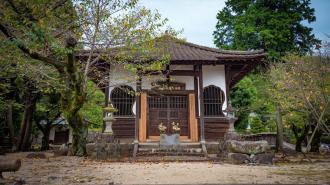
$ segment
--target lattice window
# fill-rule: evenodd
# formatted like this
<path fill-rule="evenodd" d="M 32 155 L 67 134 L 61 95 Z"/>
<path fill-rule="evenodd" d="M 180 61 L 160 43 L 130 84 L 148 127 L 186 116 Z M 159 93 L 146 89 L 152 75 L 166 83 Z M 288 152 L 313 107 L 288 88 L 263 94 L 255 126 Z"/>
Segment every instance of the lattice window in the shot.
<path fill-rule="evenodd" d="M 173 109 L 183 109 L 187 108 L 187 96 L 152 96 L 148 98 L 149 106 L 149 108 L 168 109 L 166 108 Z"/>
<path fill-rule="evenodd" d="M 122 86 L 114 88 L 111 92 L 110 98 L 113 105 L 118 111 L 113 114 L 116 116 L 129 116 L 133 115 L 132 108 L 135 101 L 135 97 L 133 88 L 125 85 L 126 86 Z"/>
<path fill-rule="evenodd" d="M 223 116 L 222 107 L 225 100 L 225 96 L 223 90 L 222 92 L 221 88 L 211 85 L 212 86 L 205 87 L 203 91 L 204 103 L 204 115 L 207 116 Z"/>

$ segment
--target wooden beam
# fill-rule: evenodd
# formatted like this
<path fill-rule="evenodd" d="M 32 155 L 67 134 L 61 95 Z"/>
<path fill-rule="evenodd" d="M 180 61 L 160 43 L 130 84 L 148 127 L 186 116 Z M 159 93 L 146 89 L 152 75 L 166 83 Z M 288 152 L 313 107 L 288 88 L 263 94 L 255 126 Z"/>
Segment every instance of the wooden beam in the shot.
<path fill-rule="evenodd" d="M 206 65 L 223 65 L 228 64 L 243 65 L 249 63 L 253 65 L 257 65 L 262 61 L 264 57 L 257 57 L 255 58 L 237 59 L 222 58 L 217 61 L 212 60 L 210 61 L 198 61 L 190 60 L 192 61 L 186 60 L 179 60 L 171 61 L 171 64 L 174 65 L 201 65 L 199 64 Z"/>
<path fill-rule="evenodd" d="M 205 156 L 207 156 L 207 152 L 205 140 L 205 132 L 204 115 L 204 105 L 203 88 L 203 74 L 202 65 L 199 65 L 199 92 L 200 110 L 200 127 L 201 143 L 203 152 Z"/>
<path fill-rule="evenodd" d="M 170 75 L 177 76 L 198 76 L 198 72 L 196 72 L 192 70 L 172 70 L 174 71 L 170 71 Z"/>
<path fill-rule="evenodd" d="M 177 76 L 198 76 L 198 72 L 191 70 L 176 70 L 168 71 L 164 70 L 166 71 L 147 71 L 143 74 L 147 75 L 145 74 L 152 75 L 158 75 L 163 74 L 161 75 L 166 75 L 167 78 L 168 75 Z"/>
<path fill-rule="evenodd" d="M 105 93 L 105 102 L 104 106 L 107 107 L 108 107 L 109 103 L 109 90 L 110 92 L 109 86 L 107 86 L 104 91 Z M 103 119 L 102 132 L 104 132 L 105 128 L 105 122 Z M 105 111 L 104 113 L 103 111 L 103 117 L 107 116 L 106 115 Z"/>
<path fill-rule="evenodd" d="M 135 122 L 135 126 L 134 143 L 133 156 L 135 159 L 138 149 L 139 130 L 140 114 L 140 96 L 136 94 L 136 109 Z M 142 80 L 141 76 L 138 71 L 138 75 L 139 77 L 136 83 L 136 90 L 137 94 L 139 94 L 140 93 L 142 88 L 141 86 Z"/>
<path fill-rule="evenodd" d="M 240 70 L 240 71 L 234 74 L 231 73 L 230 78 L 231 79 L 230 82 L 229 86 L 230 88 L 234 86 L 243 76 L 251 71 L 254 67 L 253 65 L 249 65 L 247 64 L 243 66 Z"/>
<path fill-rule="evenodd" d="M 190 93 L 189 96 L 189 119 L 190 137 L 191 141 L 196 142 L 198 141 L 198 126 L 196 116 L 196 108 L 195 99 L 195 95 L 194 93 Z"/>
<path fill-rule="evenodd" d="M 198 85 L 199 93 L 200 109 L 199 115 L 200 119 L 200 126 L 201 140 L 204 141 L 205 141 L 204 128 L 204 105 L 203 88 L 203 76 L 202 65 L 199 65 L 199 87 Z"/>
<path fill-rule="evenodd" d="M 226 90 L 226 98 L 227 106 L 228 108 L 228 103 L 230 99 L 230 91 L 231 75 L 231 65 L 225 65 L 225 74 Z"/>
<path fill-rule="evenodd" d="M 196 115 L 199 115 L 199 111 L 198 96 L 198 80 L 197 76 L 194 76 L 194 85 L 195 99 L 196 111 Z M 194 71 L 197 72 L 198 72 L 198 66 L 194 65 Z"/>
<path fill-rule="evenodd" d="M 166 65 L 166 72 L 165 70 L 166 78 L 166 82 L 168 82 L 169 84 L 170 80 L 170 66 L 168 65 Z M 164 70 L 163 73 L 164 75 Z"/>
<path fill-rule="evenodd" d="M 142 94 L 141 92 L 141 111 L 140 115 L 141 115 L 140 119 L 139 130 L 139 142 L 145 142 L 147 138 L 147 93 L 143 92 Z"/>

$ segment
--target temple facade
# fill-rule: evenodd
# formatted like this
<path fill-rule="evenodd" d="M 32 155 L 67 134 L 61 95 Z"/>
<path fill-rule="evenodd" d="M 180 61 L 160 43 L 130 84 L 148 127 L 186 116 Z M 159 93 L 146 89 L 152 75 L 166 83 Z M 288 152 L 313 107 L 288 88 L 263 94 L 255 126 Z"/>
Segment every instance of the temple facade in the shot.
<path fill-rule="evenodd" d="M 113 125 L 114 135 L 118 138 L 132 140 L 135 144 L 158 141 L 160 137 L 160 133 L 158 127 L 161 123 L 167 127 L 166 133 L 172 133 L 172 122 L 179 123 L 180 127 L 180 140 L 187 142 L 199 142 L 203 144 L 208 141 L 215 141 L 221 139 L 228 130 L 230 119 L 225 111 L 230 101 L 229 92 L 232 87 L 255 67 L 262 62 L 266 54 L 262 51 L 229 51 L 206 47 L 194 44 L 180 40 L 172 39 L 168 49 L 168 53 L 170 57 L 170 62 L 161 73 L 150 74 L 142 76 L 140 80 L 134 80 L 134 76 L 120 64 L 110 66 L 110 77 L 111 81 L 115 81 L 116 85 L 110 84 L 106 91 L 106 104 L 111 103 L 118 111 L 114 113 L 115 119 Z M 131 92 L 137 92 L 138 96 Z"/>

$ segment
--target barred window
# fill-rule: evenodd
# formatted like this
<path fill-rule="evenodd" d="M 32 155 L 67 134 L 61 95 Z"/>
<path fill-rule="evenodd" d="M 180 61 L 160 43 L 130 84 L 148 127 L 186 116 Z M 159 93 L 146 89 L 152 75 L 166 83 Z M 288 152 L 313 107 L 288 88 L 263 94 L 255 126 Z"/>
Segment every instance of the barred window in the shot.
<path fill-rule="evenodd" d="M 135 97 L 133 88 L 129 86 L 125 85 L 123 86 L 117 87 L 112 90 L 110 96 L 111 102 L 113 105 L 118 111 L 113 114 L 116 116 L 129 116 L 133 115 L 132 108 L 135 101 Z"/>
<path fill-rule="evenodd" d="M 204 103 L 204 115 L 207 116 L 223 116 L 222 107 L 225 100 L 225 96 L 223 91 L 219 87 L 212 85 L 205 87 L 203 91 Z"/>

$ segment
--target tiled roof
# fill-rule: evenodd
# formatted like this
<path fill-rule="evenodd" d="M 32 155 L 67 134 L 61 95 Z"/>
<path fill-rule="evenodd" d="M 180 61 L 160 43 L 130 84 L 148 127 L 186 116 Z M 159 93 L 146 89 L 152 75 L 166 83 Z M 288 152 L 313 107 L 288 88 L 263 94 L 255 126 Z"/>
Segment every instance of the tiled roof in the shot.
<path fill-rule="evenodd" d="M 198 45 L 177 39 L 170 39 L 167 43 L 166 47 L 169 54 L 171 58 L 171 61 L 209 61 L 230 60 L 234 60 L 262 58 L 266 55 L 265 54 L 263 50 L 248 51 L 238 51 L 224 50 L 213 48 Z"/>
<path fill-rule="evenodd" d="M 195 44 L 179 39 L 172 37 L 168 37 L 164 36 L 158 39 L 158 47 L 163 49 L 160 49 L 166 52 L 164 53 L 170 55 L 170 60 L 173 62 L 194 62 L 192 61 L 206 62 L 232 61 L 253 60 L 259 60 L 265 57 L 266 55 L 263 50 L 243 51 L 223 50 L 199 45 Z M 81 50 L 77 56 L 88 56 L 90 50 Z M 95 55 L 99 55 L 99 53 L 110 53 L 108 52 L 104 52 L 99 50 L 95 50 L 93 54 Z M 117 48 L 110 50 L 108 49 L 113 56 L 115 55 Z"/>

